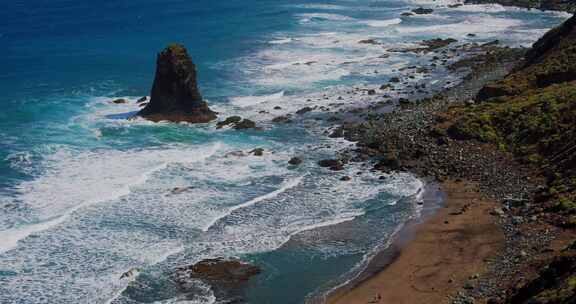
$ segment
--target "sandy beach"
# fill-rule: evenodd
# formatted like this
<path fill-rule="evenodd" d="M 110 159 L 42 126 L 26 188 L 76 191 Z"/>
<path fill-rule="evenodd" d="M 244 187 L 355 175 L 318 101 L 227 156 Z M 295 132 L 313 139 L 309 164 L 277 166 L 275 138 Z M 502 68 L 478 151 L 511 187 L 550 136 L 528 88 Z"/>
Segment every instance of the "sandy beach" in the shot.
<path fill-rule="evenodd" d="M 401 240 L 394 245 L 400 249 L 387 267 L 373 275 L 368 275 L 368 279 L 343 287 L 329 296 L 327 303 L 334 304 L 379 303 L 409 304 L 422 303 L 449 303 L 449 297 L 468 284 L 472 284 L 476 277 L 485 270 L 487 260 L 495 255 L 504 245 L 504 235 L 496 223 L 496 217 L 489 213 L 498 205 L 495 201 L 481 197 L 475 184 L 466 182 L 446 181 L 441 186 L 446 196 L 444 205 L 421 224 L 413 223 L 408 228 L 408 239 Z"/>

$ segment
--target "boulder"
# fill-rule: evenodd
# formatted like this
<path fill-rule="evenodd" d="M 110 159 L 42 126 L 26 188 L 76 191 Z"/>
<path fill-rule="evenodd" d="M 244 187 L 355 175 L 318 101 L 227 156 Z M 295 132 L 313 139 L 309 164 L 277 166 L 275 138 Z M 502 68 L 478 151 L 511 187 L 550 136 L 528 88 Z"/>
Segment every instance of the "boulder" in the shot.
<path fill-rule="evenodd" d="M 256 124 L 255 122 L 248 119 L 243 119 L 243 120 L 235 124 L 234 129 L 239 130 L 250 129 L 254 129 L 256 128 Z"/>
<path fill-rule="evenodd" d="M 376 40 L 372 39 L 364 39 L 366 40 L 361 40 L 357 43 L 364 44 L 368 44 L 377 45 L 379 44 Z"/>
<path fill-rule="evenodd" d="M 344 169 L 342 162 L 338 160 L 334 159 L 326 159 L 318 162 L 318 165 L 321 167 L 328 168 L 333 171 L 340 171 Z"/>
<path fill-rule="evenodd" d="M 248 119 L 243 119 L 242 117 L 238 116 L 232 116 L 227 118 L 223 121 L 221 121 L 216 124 L 216 129 L 220 129 L 226 126 L 230 126 L 235 129 L 238 130 L 256 128 L 256 124 L 255 122 Z"/>
<path fill-rule="evenodd" d="M 224 126 L 233 125 L 240 122 L 243 119 L 239 116 L 232 116 L 227 118 L 223 121 L 221 121 L 216 124 L 217 129 L 223 128 Z"/>
<path fill-rule="evenodd" d="M 118 104 L 123 104 L 127 103 L 126 99 L 122 99 L 122 98 L 120 99 L 116 99 L 111 101 L 111 103 Z"/>
<path fill-rule="evenodd" d="M 477 100 L 481 101 L 493 98 L 505 96 L 514 95 L 514 92 L 508 92 L 505 87 L 498 83 L 490 83 L 486 85 L 485 85 L 479 92 L 477 96 Z"/>
<path fill-rule="evenodd" d="M 420 15 L 425 14 L 430 14 L 434 12 L 434 10 L 433 9 L 418 7 L 420 8 L 414 9 L 413 8 L 412 13 Z"/>
<path fill-rule="evenodd" d="M 248 153 L 255 155 L 253 156 L 263 156 L 264 152 L 264 149 L 262 148 L 257 148 L 252 150 Z"/>
<path fill-rule="evenodd" d="M 422 41 L 420 44 L 424 45 L 426 47 L 425 49 L 426 51 L 430 51 L 445 47 L 453 43 L 457 42 L 457 40 L 452 38 L 443 39 L 441 38 L 437 38 L 435 39 L 431 39 Z"/>
<path fill-rule="evenodd" d="M 174 281 L 180 286 L 185 288 L 192 279 L 199 279 L 211 285 L 219 286 L 236 287 L 248 281 L 253 277 L 261 273 L 261 269 L 259 267 L 234 259 L 229 259 L 218 258 L 214 259 L 207 259 L 190 266 L 186 266 L 177 268 L 174 275 Z"/>
<path fill-rule="evenodd" d="M 290 117 L 291 116 L 286 115 L 284 116 L 279 116 L 272 119 L 272 122 L 277 123 L 291 123 L 292 121 Z"/>
<path fill-rule="evenodd" d="M 172 44 L 157 55 L 156 72 L 149 103 L 137 115 L 153 121 L 164 121 L 198 123 L 205 123 L 216 119 L 216 113 L 209 109 L 208 105 L 202 98 L 197 86 L 196 73 L 196 69 L 184 46 L 177 44 Z"/>
<path fill-rule="evenodd" d="M 291 165 L 299 165 L 303 163 L 303 160 L 301 158 L 297 157 L 294 157 L 290 159 L 288 163 Z"/>
<path fill-rule="evenodd" d="M 311 107 L 307 106 L 307 107 L 302 108 L 297 111 L 296 110 L 296 114 L 300 115 L 304 114 L 313 110 Z"/>

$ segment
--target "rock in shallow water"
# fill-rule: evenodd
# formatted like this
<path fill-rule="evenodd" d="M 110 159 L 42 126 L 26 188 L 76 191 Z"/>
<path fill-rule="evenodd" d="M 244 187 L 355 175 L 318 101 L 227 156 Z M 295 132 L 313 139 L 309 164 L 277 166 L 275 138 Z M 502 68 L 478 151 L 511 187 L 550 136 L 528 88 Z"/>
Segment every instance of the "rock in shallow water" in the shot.
<path fill-rule="evenodd" d="M 209 109 L 208 105 L 202 98 L 197 86 L 195 65 L 193 63 L 184 46 L 176 44 L 172 44 L 158 54 L 157 61 L 156 74 L 151 94 L 150 101 L 137 115 L 153 121 L 164 121 L 198 123 L 205 123 L 216 119 L 216 113 Z"/>
<path fill-rule="evenodd" d="M 207 259 L 190 266 L 181 267 L 176 269 L 174 279 L 181 287 L 186 288 L 186 287 L 192 279 L 199 279 L 211 285 L 225 286 L 230 287 L 238 287 L 239 285 L 248 281 L 253 277 L 261 273 L 261 269 L 259 267 L 234 259 L 229 259 L 217 258 L 215 259 Z"/>
<path fill-rule="evenodd" d="M 416 9 L 414 9 L 412 11 L 412 13 L 420 15 L 425 14 L 430 14 L 434 12 L 434 10 L 432 9 L 420 7 Z"/>
<path fill-rule="evenodd" d="M 264 149 L 262 148 L 258 148 L 251 150 L 249 153 L 255 156 L 263 156 L 264 154 Z"/>
<path fill-rule="evenodd" d="M 328 168 L 333 171 L 340 171 L 344 169 L 344 167 L 341 161 L 340 160 L 332 159 L 326 159 L 318 162 L 318 165 L 321 167 Z"/>
<path fill-rule="evenodd" d="M 256 129 L 257 127 L 255 122 L 248 119 L 243 119 L 239 116 L 232 116 L 227 118 L 223 121 L 218 122 L 216 128 L 220 129 L 226 126 L 230 126 L 235 129 L 237 130 L 252 129 Z"/>
<path fill-rule="evenodd" d="M 295 166 L 299 165 L 303 163 L 303 160 L 301 158 L 297 157 L 294 157 L 290 159 L 288 163 L 291 165 L 295 165 Z"/>

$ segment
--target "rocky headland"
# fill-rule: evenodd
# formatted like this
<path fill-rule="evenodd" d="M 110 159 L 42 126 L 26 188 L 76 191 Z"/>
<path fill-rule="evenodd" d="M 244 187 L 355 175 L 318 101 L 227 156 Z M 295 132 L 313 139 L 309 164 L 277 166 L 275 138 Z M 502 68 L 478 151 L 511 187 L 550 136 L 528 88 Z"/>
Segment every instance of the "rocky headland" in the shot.
<path fill-rule="evenodd" d="M 197 84 L 196 68 L 191 59 L 185 47 L 178 44 L 172 44 L 158 54 L 156 65 L 156 72 L 149 102 L 137 115 L 149 120 L 154 121 L 186 122 L 191 123 L 207 123 L 217 118 L 216 113 L 210 109 L 200 94 Z"/>
<path fill-rule="evenodd" d="M 512 6 L 533 9 L 549 10 L 564 11 L 575 13 L 576 11 L 576 1 L 570 0 L 465 0 L 465 3 L 470 4 L 500 4 L 506 6 Z"/>

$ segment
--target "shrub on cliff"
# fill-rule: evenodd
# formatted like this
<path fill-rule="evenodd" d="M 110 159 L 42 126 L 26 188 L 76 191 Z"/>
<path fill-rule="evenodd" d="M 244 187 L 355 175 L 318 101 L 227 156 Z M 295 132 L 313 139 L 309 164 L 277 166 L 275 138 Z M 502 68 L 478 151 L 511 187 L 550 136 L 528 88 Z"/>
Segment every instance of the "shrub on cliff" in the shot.
<path fill-rule="evenodd" d="M 572 202 L 576 201 L 576 17 L 572 17 L 562 25 L 546 34 L 527 52 L 525 60 L 509 75 L 502 80 L 485 86 L 476 99 L 481 100 L 475 104 L 452 109 L 453 123 L 447 127 L 447 134 L 453 138 L 462 140 L 471 139 L 495 144 L 501 149 L 514 153 L 521 161 L 538 166 L 542 174 L 548 180 L 545 195 L 549 207 L 547 211 L 556 212 L 565 217 L 572 216 L 572 220 L 558 220 L 557 224 L 564 227 L 567 221 L 576 223 L 574 216 L 576 209 Z"/>

